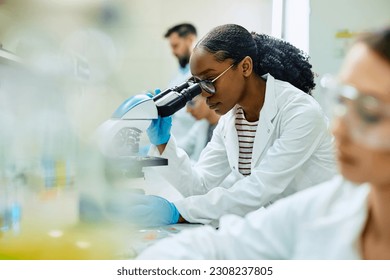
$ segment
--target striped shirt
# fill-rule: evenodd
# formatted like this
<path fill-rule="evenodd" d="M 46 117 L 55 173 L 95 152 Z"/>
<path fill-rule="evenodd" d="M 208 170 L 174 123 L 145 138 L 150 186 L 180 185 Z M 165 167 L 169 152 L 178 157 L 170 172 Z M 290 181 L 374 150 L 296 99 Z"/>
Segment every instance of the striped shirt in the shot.
<path fill-rule="evenodd" d="M 245 118 L 244 112 L 241 107 L 238 107 L 236 111 L 235 124 L 238 136 L 239 148 L 239 153 L 238 168 L 240 173 L 245 176 L 249 176 L 251 173 L 251 163 L 253 146 L 256 132 L 258 124 L 258 121 L 252 122 L 248 122 Z"/>

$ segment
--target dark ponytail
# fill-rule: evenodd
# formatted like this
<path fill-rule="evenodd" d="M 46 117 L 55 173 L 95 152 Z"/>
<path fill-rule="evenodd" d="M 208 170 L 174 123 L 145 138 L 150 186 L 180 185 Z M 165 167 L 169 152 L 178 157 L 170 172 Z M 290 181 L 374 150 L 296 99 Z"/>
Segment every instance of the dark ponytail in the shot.
<path fill-rule="evenodd" d="M 314 79 L 314 75 L 311 69 L 312 67 L 308 60 L 308 56 L 301 50 L 287 42 L 264 34 L 257 34 L 252 31 L 252 35 L 257 47 L 257 59 L 255 67 L 255 71 L 258 75 L 262 75 L 269 73 L 276 78 L 280 80 L 286 81 L 310 95 L 312 89 L 315 87 Z"/>
<path fill-rule="evenodd" d="M 267 35 L 251 33 L 241 26 L 233 24 L 227 24 L 212 29 L 196 46 L 196 48 L 203 48 L 214 55 L 217 61 L 223 61 L 227 59 L 232 59 L 234 64 L 238 64 L 244 57 L 249 56 L 253 60 L 254 66 L 254 72 L 259 76 L 269 73 L 277 79 L 288 82 L 296 87 L 309 94 L 315 86 L 314 79 L 314 75 L 311 70 L 312 66 L 308 60 L 308 56 L 302 51 L 290 44 L 282 40 Z"/>

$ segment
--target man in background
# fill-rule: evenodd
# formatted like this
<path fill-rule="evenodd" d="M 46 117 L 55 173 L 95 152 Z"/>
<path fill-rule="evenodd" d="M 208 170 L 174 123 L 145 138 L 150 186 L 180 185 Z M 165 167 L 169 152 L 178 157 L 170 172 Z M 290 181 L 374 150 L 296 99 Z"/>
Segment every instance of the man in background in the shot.
<path fill-rule="evenodd" d="M 168 29 L 164 36 L 169 42 L 173 54 L 178 60 L 179 65 L 178 72 L 174 78 L 169 82 L 169 87 L 177 86 L 190 78 L 191 74 L 189 64 L 189 60 L 195 43 L 197 39 L 197 33 L 196 28 L 191 24 L 187 23 L 183 23 L 174 26 Z M 172 117 L 172 133 L 175 137 L 179 141 L 185 137 L 187 133 L 196 121 L 184 108 L 176 112 Z"/>

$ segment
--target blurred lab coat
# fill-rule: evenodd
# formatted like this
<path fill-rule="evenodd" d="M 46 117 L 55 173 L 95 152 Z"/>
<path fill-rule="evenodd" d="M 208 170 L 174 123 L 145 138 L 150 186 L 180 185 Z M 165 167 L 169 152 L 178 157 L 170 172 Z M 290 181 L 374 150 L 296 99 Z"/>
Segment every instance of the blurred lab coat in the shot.
<path fill-rule="evenodd" d="M 310 96 L 285 82 L 277 80 L 268 74 L 267 79 L 264 105 L 261 111 L 253 148 L 251 176 L 244 177 L 238 170 L 238 138 L 235 126 L 235 108 L 220 118 L 211 140 L 201 154 L 198 162 L 193 168 L 191 162 L 185 152 L 177 147 L 175 138 L 171 136 L 162 155 L 158 151 L 156 147 L 152 145 L 148 155 L 167 157 L 169 167 L 153 167 L 144 174 L 152 177 L 154 172 L 158 172 L 186 198 L 173 201 L 183 218 L 192 223 L 212 224 L 217 227 L 219 218 L 226 214 L 236 214 L 242 216 L 261 207 L 266 206 L 281 198 L 329 179 L 336 173 L 336 169 L 332 145 L 332 137 L 328 128 L 328 121 L 318 103 Z M 228 175 L 233 182 L 232 185 L 220 187 L 221 183 Z"/>
<path fill-rule="evenodd" d="M 145 250 L 138 258 L 142 259 L 282 259 L 326 259 L 333 260 L 344 259 L 353 260 L 362 258 L 359 247 L 361 234 L 364 229 L 368 215 L 368 209 L 367 202 L 370 189 L 367 184 L 358 186 L 345 180 L 340 176 L 336 176 L 332 180 L 288 197 L 277 202 L 264 211 L 254 211 L 243 218 L 233 215 L 224 216 L 221 220 L 220 230 L 216 230 L 208 226 L 193 230 L 184 231 L 173 238 L 168 238 Z"/>

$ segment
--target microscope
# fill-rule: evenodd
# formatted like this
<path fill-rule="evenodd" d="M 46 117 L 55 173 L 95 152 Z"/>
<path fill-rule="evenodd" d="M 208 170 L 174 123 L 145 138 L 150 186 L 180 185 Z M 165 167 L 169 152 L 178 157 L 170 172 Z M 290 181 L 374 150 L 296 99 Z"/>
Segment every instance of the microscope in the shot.
<path fill-rule="evenodd" d="M 111 118 L 103 123 L 97 130 L 98 136 L 98 145 L 100 150 L 106 158 L 106 170 L 110 176 L 122 175 L 133 178 L 142 176 L 142 168 L 150 166 L 159 166 L 168 164 L 168 160 L 164 158 L 140 155 L 140 147 L 139 145 L 142 133 L 147 129 L 153 119 L 170 116 L 185 106 L 187 102 L 191 100 L 196 96 L 201 93 L 201 87 L 197 84 L 188 81 L 172 88 L 169 88 L 154 96 L 150 94 L 143 94 L 134 96 L 126 100 L 116 109 Z"/>

